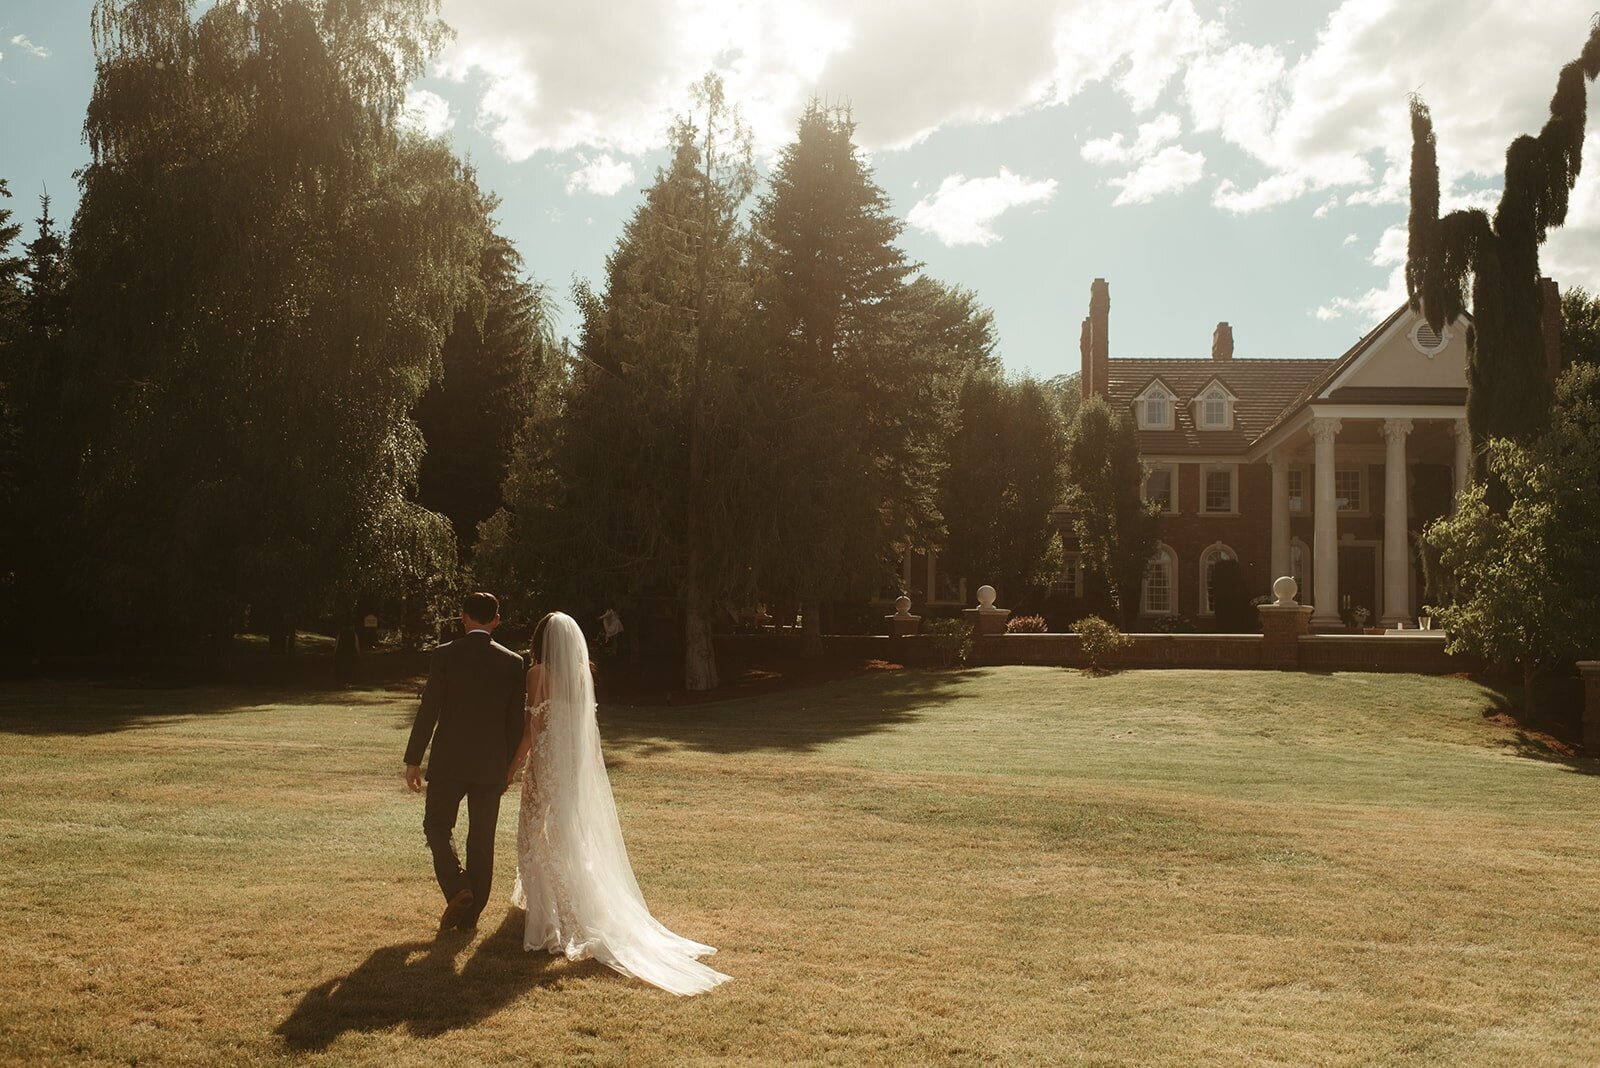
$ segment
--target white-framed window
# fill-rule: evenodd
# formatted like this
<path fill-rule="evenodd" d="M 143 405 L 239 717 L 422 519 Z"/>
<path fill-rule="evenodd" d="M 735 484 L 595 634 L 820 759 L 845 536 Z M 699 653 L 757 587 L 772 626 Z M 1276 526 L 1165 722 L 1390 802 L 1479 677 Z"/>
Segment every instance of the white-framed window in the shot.
<path fill-rule="evenodd" d="M 1074 552 L 1064 553 L 1061 573 L 1056 583 L 1057 589 L 1071 596 L 1079 598 L 1083 596 L 1084 575 L 1081 554 Z"/>
<path fill-rule="evenodd" d="M 1366 471 L 1364 467 L 1336 469 L 1334 473 L 1334 493 L 1338 512 L 1360 513 L 1365 511 L 1365 495 Z"/>
<path fill-rule="evenodd" d="M 1306 488 L 1309 480 L 1307 470 L 1302 467 L 1292 467 L 1287 471 L 1288 493 L 1288 507 L 1291 512 L 1303 512 L 1307 510 L 1307 499 Z"/>
<path fill-rule="evenodd" d="M 1176 612 L 1176 590 L 1177 572 L 1176 555 L 1165 544 L 1159 544 L 1147 565 L 1141 589 L 1141 613 L 1153 615 L 1170 615 Z"/>
<path fill-rule="evenodd" d="M 1139 429 L 1154 430 L 1169 430 L 1175 428 L 1174 409 L 1176 396 L 1160 382 L 1155 380 L 1135 400 L 1136 421 Z"/>
<path fill-rule="evenodd" d="M 1215 569 L 1218 563 L 1225 559 L 1237 560 L 1236 555 L 1230 547 L 1219 542 L 1207 548 L 1201 555 L 1199 568 L 1200 594 L 1200 615 L 1213 615 L 1215 610 Z"/>
<path fill-rule="evenodd" d="M 1221 465 L 1201 468 L 1201 512 L 1211 514 L 1223 514 L 1236 512 L 1237 467 L 1230 465 Z"/>
<path fill-rule="evenodd" d="M 1194 424 L 1200 430 L 1230 430 L 1234 428 L 1234 402 L 1236 398 L 1223 382 L 1214 378 L 1192 398 Z"/>
<path fill-rule="evenodd" d="M 1297 587 L 1296 601 L 1301 604 L 1310 603 L 1310 571 L 1307 565 L 1310 558 L 1310 549 L 1301 539 L 1295 538 L 1290 541 L 1289 558 L 1289 574 L 1295 580 Z"/>
<path fill-rule="evenodd" d="M 1177 477 L 1178 471 L 1178 464 L 1157 464 L 1149 466 L 1143 489 L 1143 500 L 1148 501 L 1156 501 L 1160 503 L 1161 514 L 1177 514 L 1179 510 Z"/>

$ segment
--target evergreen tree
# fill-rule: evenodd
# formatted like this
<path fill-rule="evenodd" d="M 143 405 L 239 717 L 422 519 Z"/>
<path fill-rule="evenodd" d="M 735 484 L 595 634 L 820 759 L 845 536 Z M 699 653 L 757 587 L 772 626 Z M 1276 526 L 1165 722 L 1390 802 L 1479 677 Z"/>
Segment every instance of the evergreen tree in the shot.
<path fill-rule="evenodd" d="M 987 370 L 970 375 L 962 388 L 955 431 L 949 446 L 950 459 L 940 484 L 938 503 L 948 528 L 940 559 L 974 581 L 995 585 L 1007 603 L 1022 612 L 1036 606 L 1060 564 L 1060 543 L 1050 513 L 1062 501 L 1065 428 L 1059 413 L 1059 402 L 1048 386 L 1029 378 L 1009 380 L 997 372 Z"/>
<path fill-rule="evenodd" d="M 502 507 L 502 488 L 518 437 L 535 404 L 534 393 L 552 345 L 539 289 L 522 278 L 523 260 L 509 240 L 494 231 L 489 214 L 497 204 L 489 197 L 483 205 L 484 244 L 479 268 L 478 289 L 470 303 L 458 311 L 442 352 L 442 374 L 420 401 L 415 414 L 428 448 L 419 472 L 419 503 L 449 518 L 463 553 L 474 547 L 478 526 Z"/>
<path fill-rule="evenodd" d="M 19 534 L 22 518 L 20 511 L 22 469 L 15 383 L 18 341 L 23 313 L 23 297 L 18 281 L 26 262 L 11 251 L 21 232 L 20 225 L 12 222 L 12 213 L 5 203 L 10 197 L 7 181 L 0 179 L 0 515 L 11 516 L 12 520 L 0 524 L 0 637 L 8 636 L 21 619 L 17 596 L 19 570 L 24 566 Z"/>
<path fill-rule="evenodd" d="M 43 612 L 60 600 L 47 591 L 74 588 L 77 582 L 76 562 L 82 547 L 79 500 L 76 493 L 77 453 L 83 439 L 83 419 L 73 402 L 75 391 L 66 356 L 68 317 L 65 244 L 50 212 L 50 198 L 42 195 L 34 239 L 23 246 L 21 298 L 7 361 L 16 471 L 14 513 L 8 532 L 16 567 L 13 589 L 18 600 Z"/>
<path fill-rule="evenodd" d="M 939 524 L 934 499 L 961 364 L 987 360 L 990 343 L 973 314 L 970 297 L 928 281 L 906 284 L 915 267 L 894 244 L 903 228 L 853 142 L 854 123 L 847 110 L 812 101 L 800 119 L 795 140 L 782 150 L 754 218 L 757 305 L 789 410 L 782 429 L 789 473 L 770 502 L 768 545 L 783 544 L 761 576 L 765 593 L 803 603 L 808 652 L 820 652 L 820 610 L 826 600 L 875 590 L 884 577 L 884 560 L 937 535 Z"/>
<path fill-rule="evenodd" d="M 410 412 L 439 369 L 442 340 L 476 281 L 481 251 L 480 199 L 469 172 L 439 143 L 403 132 L 398 121 L 407 88 L 443 35 L 434 0 L 259 0 L 211 6 L 192 21 L 186 0 L 98 0 L 92 22 L 98 72 L 84 132 L 91 152 L 71 240 L 72 357 L 83 368 L 91 431 L 83 451 L 95 600 L 125 632 L 207 634 L 223 642 L 247 618 L 282 647 L 299 620 L 374 597 L 402 609 L 413 624 L 454 575 L 455 558 L 448 523 L 412 500 L 423 443 Z"/>
<path fill-rule="evenodd" d="M 557 599 L 571 610 L 619 609 L 635 636 L 667 605 L 681 614 L 686 686 L 695 691 L 718 686 L 710 623 L 724 600 L 748 589 L 752 487 L 767 460 L 750 433 L 770 404 L 749 341 L 748 239 L 739 217 L 754 180 L 748 131 L 725 100 L 720 80 L 710 76 L 698 87 L 696 113 L 677 122 L 670 133 L 672 160 L 657 176 L 608 260 L 604 292 L 577 289 L 583 324 L 578 358 L 568 363 L 559 407 L 524 435 L 507 487 L 507 512 L 485 525 L 485 557 L 502 574 L 515 573 L 539 595 Z"/>
<path fill-rule="evenodd" d="M 1537 253 L 1549 230 L 1565 224 L 1570 192 L 1581 169 L 1586 113 L 1586 82 L 1600 74 L 1600 23 L 1595 22 L 1579 58 L 1562 67 L 1550 106 L 1550 117 L 1537 137 L 1525 135 L 1513 140 L 1507 151 L 1504 189 L 1493 220 L 1481 209 L 1458 210 L 1441 218 L 1437 146 L 1430 112 L 1419 97 L 1412 100 L 1411 214 L 1406 278 L 1411 302 L 1436 330 L 1470 310 L 1474 320 L 1467 333 L 1468 425 L 1473 438 L 1477 477 L 1486 476 L 1484 443 L 1492 437 L 1527 443 L 1548 423 L 1550 400 L 1541 329 L 1543 297 Z M 1488 498 L 1494 508 L 1505 504 L 1502 485 L 1490 484 Z M 1473 281 L 1470 308 L 1465 290 L 1468 277 Z"/>
<path fill-rule="evenodd" d="M 1130 627 L 1137 614 L 1142 580 L 1155 546 L 1156 506 L 1143 500 L 1142 489 L 1145 475 L 1133 422 L 1097 396 L 1082 401 L 1066 433 L 1066 489 L 1063 502 L 1070 513 L 1086 577 L 1105 590 L 1124 627 Z"/>

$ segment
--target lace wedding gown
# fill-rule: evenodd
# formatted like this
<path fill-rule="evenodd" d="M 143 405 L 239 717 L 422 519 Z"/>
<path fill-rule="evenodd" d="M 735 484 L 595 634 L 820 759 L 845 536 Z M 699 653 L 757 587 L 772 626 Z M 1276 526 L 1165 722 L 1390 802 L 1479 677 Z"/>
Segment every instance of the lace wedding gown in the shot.
<path fill-rule="evenodd" d="M 578 624 L 559 612 L 547 623 L 543 658 L 551 696 L 532 710 L 534 742 L 526 757 L 518 825 L 518 873 L 512 903 L 526 910 L 524 947 L 565 955 L 569 960 L 594 958 L 622 973 L 680 995 L 701 993 L 731 978 L 698 961 L 716 949 L 674 934 L 652 916 L 646 906 L 629 862 L 601 752 L 586 643 Z"/>

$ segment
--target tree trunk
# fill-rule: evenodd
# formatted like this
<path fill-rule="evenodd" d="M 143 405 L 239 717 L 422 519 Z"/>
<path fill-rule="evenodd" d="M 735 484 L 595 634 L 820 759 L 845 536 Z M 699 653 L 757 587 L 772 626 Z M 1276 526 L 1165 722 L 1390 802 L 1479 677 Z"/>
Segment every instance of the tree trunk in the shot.
<path fill-rule="evenodd" d="M 802 610 L 803 615 L 801 652 L 804 658 L 813 659 L 821 657 L 823 652 L 820 601 L 815 598 L 809 598 L 803 601 Z"/>
<path fill-rule="evenodd" d="M 701 599 L 692 588 L 686 600 L 685 619 L 685 687 L 691 691 L 707 691 L 716 689 L 719 685 L 712 634 Z M 693 568 L 694 555 L 691 550 L 691 572 Z"/>
<path fill-rule="evenodd" d="M 1521 718 L 1525 726 L 1531 725 L 1535 714 L 1535 678 L 1537 670 L 1537 664 L 1531 660 L 1524 660 L 1523 665 L 1523 692 L 1524 700 Z"/>

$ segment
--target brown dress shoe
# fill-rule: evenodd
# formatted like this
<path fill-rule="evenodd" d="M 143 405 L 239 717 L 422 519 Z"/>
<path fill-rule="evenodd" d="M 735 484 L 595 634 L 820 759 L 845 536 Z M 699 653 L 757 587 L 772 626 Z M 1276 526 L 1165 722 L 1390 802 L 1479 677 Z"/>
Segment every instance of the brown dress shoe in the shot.
<path fill-rule="evenodd" d="M 474 895 L 470 889 L 463 889 L 451 898 L 440 917 L 438 931 L 441 933 L 458 926 L 473 915 Z"/>

